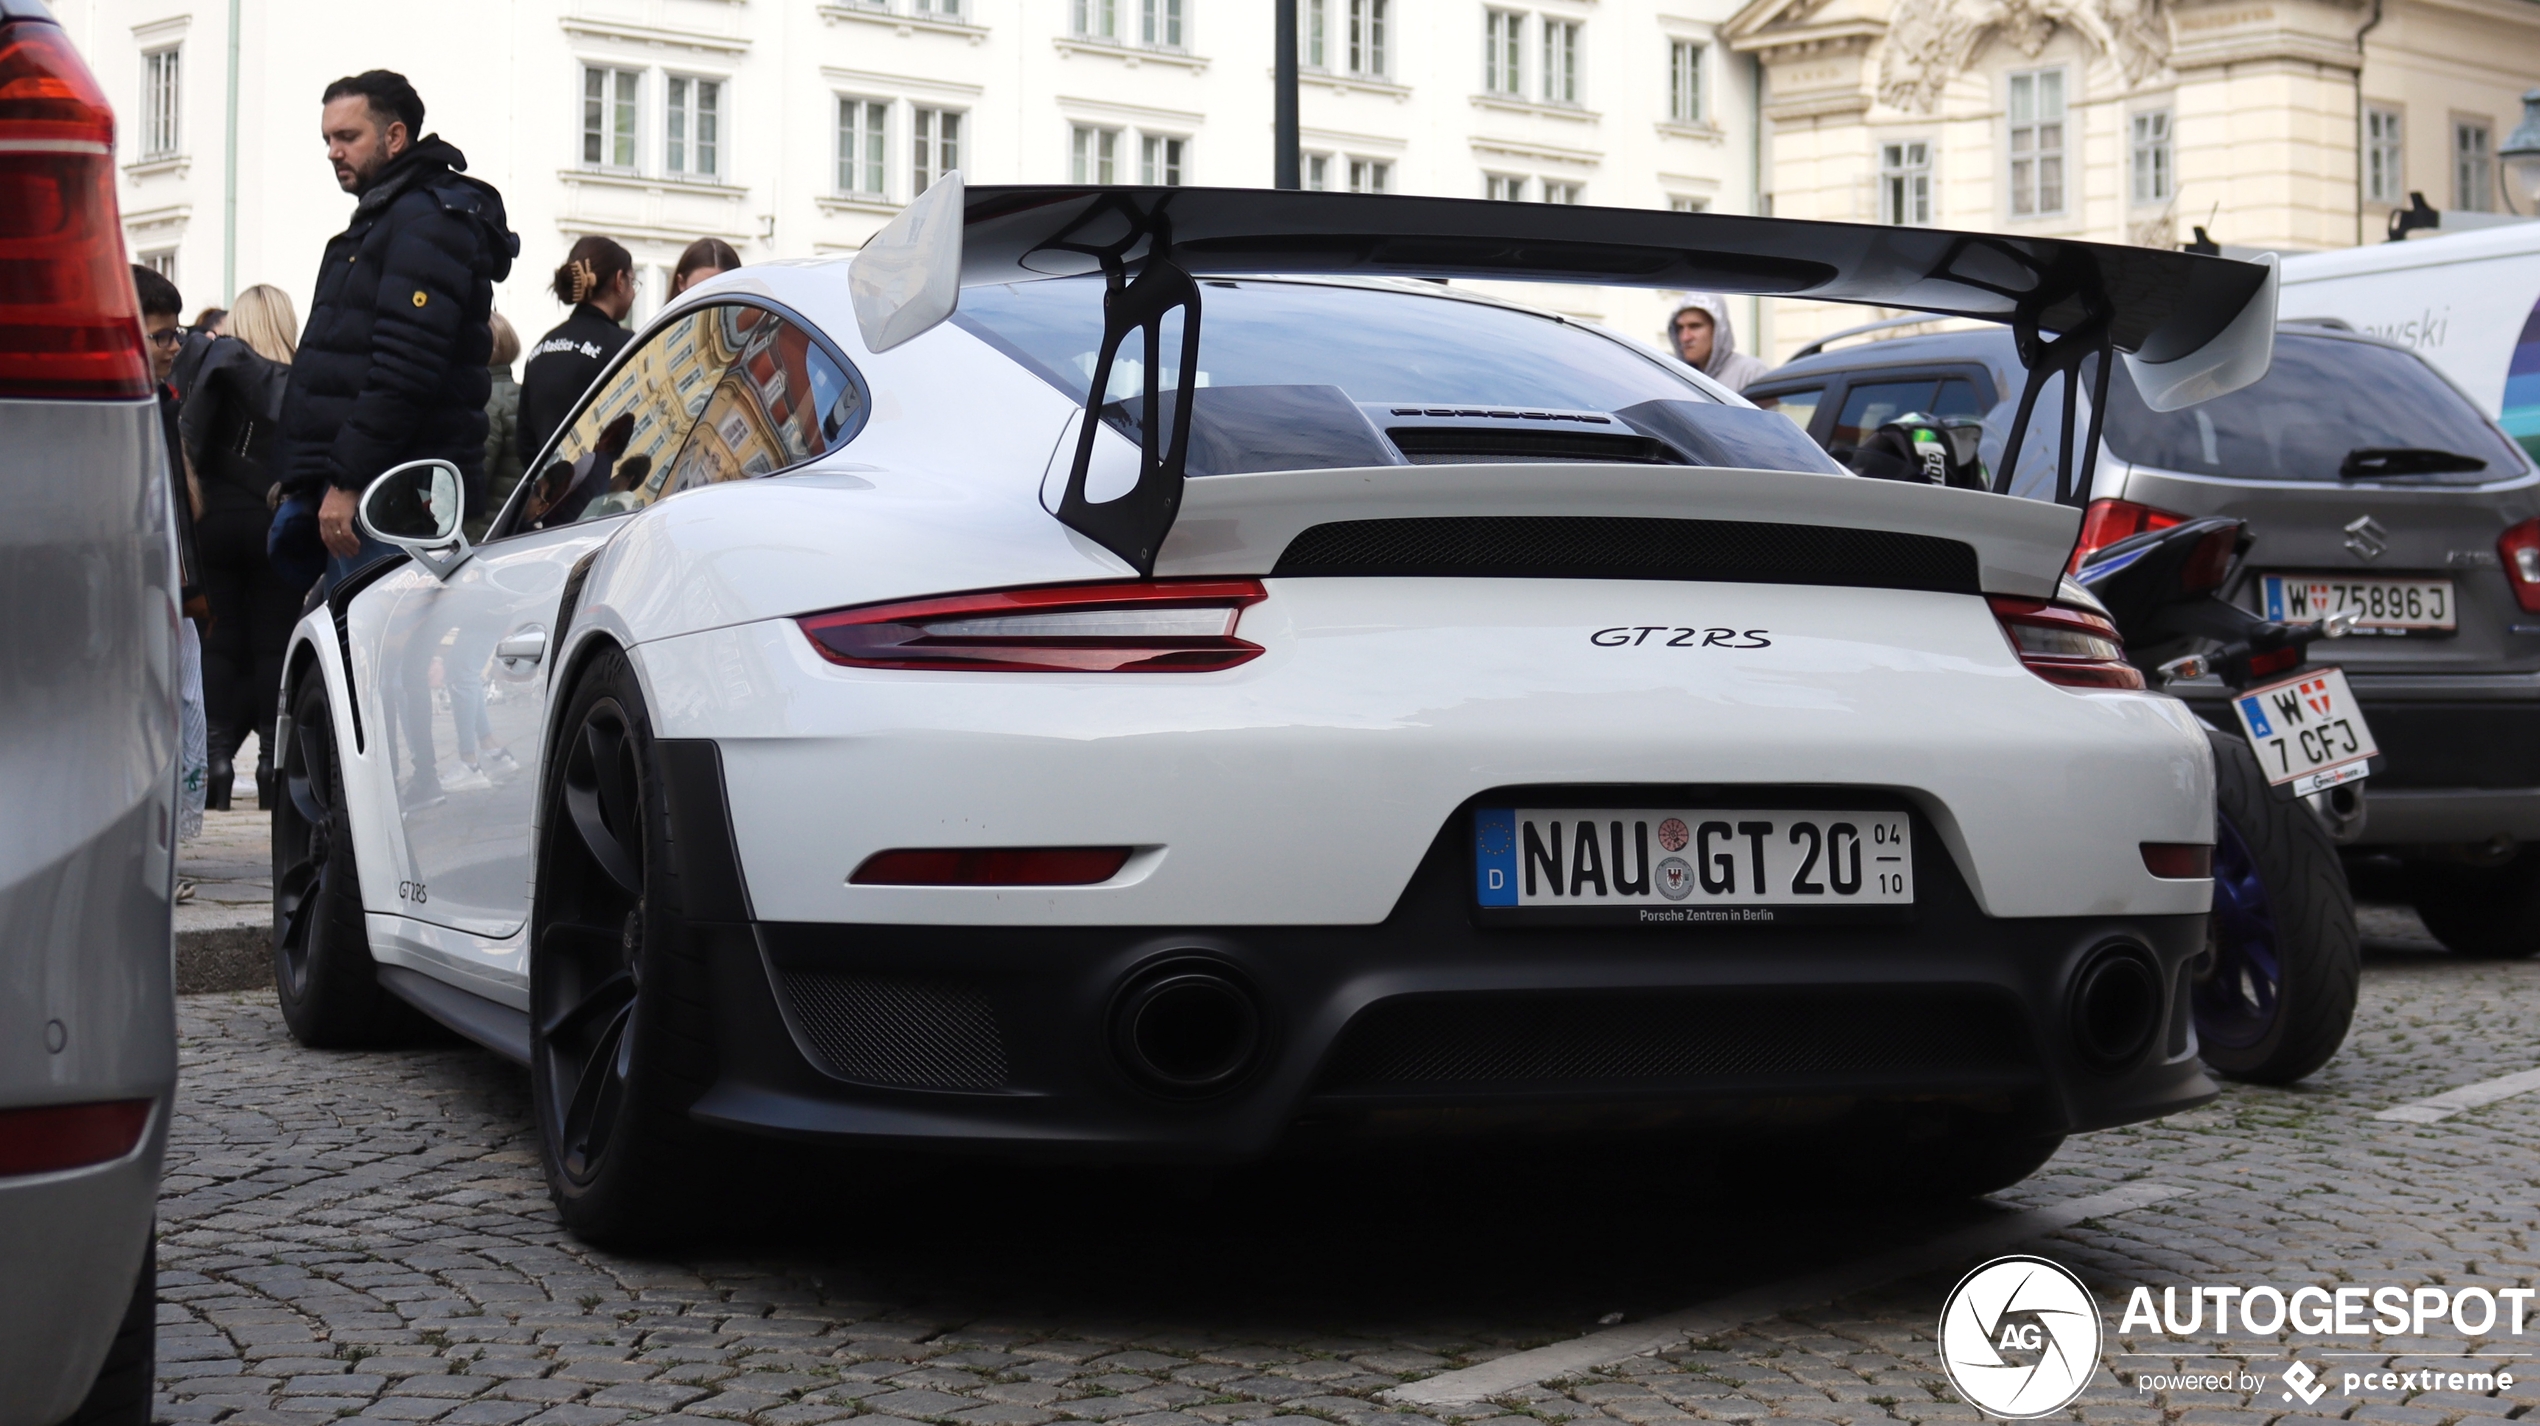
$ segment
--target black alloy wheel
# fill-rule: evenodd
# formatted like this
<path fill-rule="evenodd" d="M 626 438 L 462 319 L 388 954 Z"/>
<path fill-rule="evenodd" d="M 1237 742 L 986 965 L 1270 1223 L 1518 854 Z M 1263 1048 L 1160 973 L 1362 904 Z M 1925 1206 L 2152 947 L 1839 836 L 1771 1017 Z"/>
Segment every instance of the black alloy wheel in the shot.
<path fill-rule="evenodd" d="M 321 672 L 307 669 L 292 693 L 290 727 L 277 772 L 284 794 L 272 817 L 273 954 L 278 1001 L 295 1040 L 310 1047 L 337 1048 L 377 1045 L 412 1036 L 425 1028 L 421 1015 L 381 987 L 367 939 L 358 868 L 328 692 Z"/>
<path fill-rule="evenodd" d="M 655 1243 L 674 1231 L 697 1186 L 701 1131 L 685 1114 L 712 1077 L 703 970 L 678 911 L 663 831 L 666 815 L 640 690 L 622 654 L 602 653 L 575 683 L 554 744 L 540 851 L 531 963 L 532 1087 L 550 1189 L 568 1228 L 588 1242 Z"/>

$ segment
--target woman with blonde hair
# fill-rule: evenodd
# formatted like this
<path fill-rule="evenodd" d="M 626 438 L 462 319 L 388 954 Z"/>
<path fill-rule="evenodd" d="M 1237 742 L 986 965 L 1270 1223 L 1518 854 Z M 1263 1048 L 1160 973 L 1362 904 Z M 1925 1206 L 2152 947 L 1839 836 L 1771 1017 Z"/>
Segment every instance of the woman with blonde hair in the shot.
<path fill-rule="evenodd" d="M 303 597 L 267 557 L 267 538 L 281 465 L 276 446 L 283 396 L 298 340 L 298 319 L 289 295 L 267 284 L 240 291 L 218 336 L 208 347 L 180 410 L 179 427 L 194 495 L 201 579 L 213 616 L 202 647 L 209 726 L 209 808 L 228 808 L 236 753 L 251 731 L 258 735 L 258 807 L 271 808 L 273 797 L 273 715 L 285 647 Z"/>

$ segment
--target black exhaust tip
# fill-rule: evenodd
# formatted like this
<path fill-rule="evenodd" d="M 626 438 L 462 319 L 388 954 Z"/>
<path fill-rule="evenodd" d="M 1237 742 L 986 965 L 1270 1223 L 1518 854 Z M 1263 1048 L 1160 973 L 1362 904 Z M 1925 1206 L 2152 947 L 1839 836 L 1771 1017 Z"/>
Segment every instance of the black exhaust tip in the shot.
<path fill-rule="evenodd" d="M 1230 968 L 1214 961 L 1179 960 L 1152 967 L 1131 980 L 1117 998 L 1112 1017 L 1113 1049 L 1124 1070 L 1145 1088 L 1176 1097 L 1197 1098 L 1223 1091 L 1243 1079 L 1259 1062 L 1264 1041 L 1262 1013 L 1255 993 Z"/>
<path fill-rule="evenodd" d="M 2072 1026 L 2076 1044 L 2083 1058 L 2095 1068 L 2110 1073 L 2132 1066 L 2150 1046 L 2157 1033 L 2162 1011 L 2161 975 L 2157 963 L 2140 946 L 2122 944 L 2105 947 L 2088 958 L 2074 976 L 2069 993 Z"/>

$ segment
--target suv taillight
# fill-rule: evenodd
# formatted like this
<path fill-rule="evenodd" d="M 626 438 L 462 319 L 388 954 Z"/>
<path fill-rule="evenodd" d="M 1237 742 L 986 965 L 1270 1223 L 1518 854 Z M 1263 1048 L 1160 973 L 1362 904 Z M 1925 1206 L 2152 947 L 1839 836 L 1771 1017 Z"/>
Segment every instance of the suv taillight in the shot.
<path fill-rule="evenodd" d="M 1168 580 L 1053 586 L 976 593 L 863 607 L 801 617 L 797 622 L 826 660 L 851 667 L 914 670 L 1104 673 L 1212 672 L 1237 666 L 1263 653 L 1261 646 L 1233 637 L 1242 609 L 1268 597 L 1257 578 Z"/>
<path fill-rule="evenodd" d="M 2132 502 L 2115 499 L 2101 499 L 2091 503 L 2085 511 L 2078 539 L 2066 572 L 2076 572 L 2099 550 L 2132 536 L 2177 525 L 2183 522 L 2183 516 Z"/>
<path fill-rule="evenodd" d="M 2017 656 L 2028 669 L 2049 682 L 2076 687 L 2104 689 L 2141 689 L 2147 686 L 2142 673 L 2123 660 L 2123 641 L 2112 623 L 2102 615 L 2074 607 L 2005 596 L 1992 596 L 1988 600 Z"/>
<path fill-rule="evenodd" d="M 2520 607 L 2526 612 L 2540 613 L 2540 518 L 2520 523 L 2506 530 L 2496 543 L 2501 563 Z"/>
<path fill-rule="evenodd" d="M 22 20 L 0 27 L 0 397 L 124 399 L 148 397 L 153 387 L 115 200 L 112 115 L 97 84 L 58 26 Z"/>

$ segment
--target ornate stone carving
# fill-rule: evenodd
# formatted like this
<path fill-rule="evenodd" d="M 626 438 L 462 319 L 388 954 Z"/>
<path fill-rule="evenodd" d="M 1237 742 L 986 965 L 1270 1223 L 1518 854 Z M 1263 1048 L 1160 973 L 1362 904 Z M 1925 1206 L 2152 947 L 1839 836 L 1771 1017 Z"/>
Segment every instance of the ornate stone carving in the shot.
<path fill-rule="evenodd" d="M 2168 35 L 2159 8 L 2163 0 L 1896 0 L 1879 61 L 1878 99 L 1884 104 L 1918 113 L 1932 113 L 1948 83 L 1968 68 L 1987 43 L 1999 37 L 2033 58 L 2042 52 L 2058 25 L 2070 25 L 2116 62 L 2130 85 L 2158 72 L 2168 57 Z"/>

